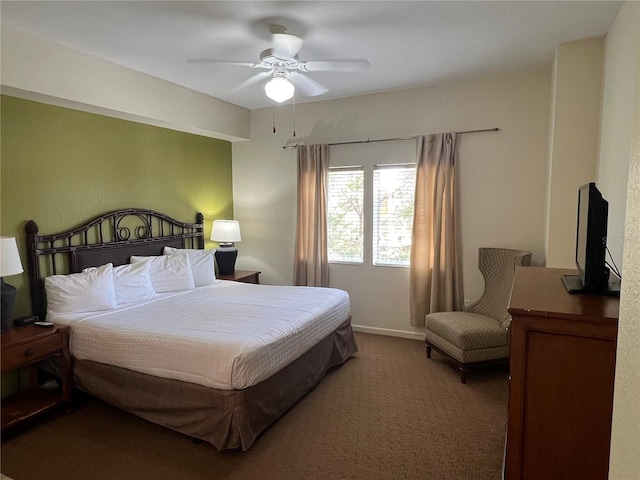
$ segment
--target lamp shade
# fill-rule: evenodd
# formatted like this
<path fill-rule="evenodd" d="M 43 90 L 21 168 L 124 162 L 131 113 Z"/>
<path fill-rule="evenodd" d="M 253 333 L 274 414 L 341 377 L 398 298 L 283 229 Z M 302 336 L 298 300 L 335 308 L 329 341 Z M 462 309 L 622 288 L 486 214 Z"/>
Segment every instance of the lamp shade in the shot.
<path fill-rule="evenodd" d="M 241 241 L 241 236 L 239 222 L 234 220 L 214 220 L 210 240 L 223 244 L 232 243 Z"/>
<path fill-rule="evenodd" d="M 23 268 L 21 262 L 17 246 L 16 239 L 13 237 L 0 237 L 0 277 L 15 275 L 23 272 Z"/>
<path fill-rule="evenodd" d="M 295 87 L 287 78 L 280 76 L 276 76 L 265 85 L 265 92 L 268 97 L 279 103 L 283 102 L 292 98 L 294 93 Z"/>

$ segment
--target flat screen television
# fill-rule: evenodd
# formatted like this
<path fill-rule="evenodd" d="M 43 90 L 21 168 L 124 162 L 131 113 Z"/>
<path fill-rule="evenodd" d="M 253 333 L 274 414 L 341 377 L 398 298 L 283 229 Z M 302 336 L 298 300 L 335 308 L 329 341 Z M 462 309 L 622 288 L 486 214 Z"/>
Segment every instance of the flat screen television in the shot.
<path fill-rule="evenodd" d="M 610 271 L 606 263 L 607 223 L 608 219 L 608 203 L 593 182 L 580 187 L 578 194 L 577 229 L 576 237 L 575 260 L 578 275 L 563 275 L 563 282 L 569 293 L 586 293 L 615 295 L 619 293 L 619 283 L 610 282 Z"/>

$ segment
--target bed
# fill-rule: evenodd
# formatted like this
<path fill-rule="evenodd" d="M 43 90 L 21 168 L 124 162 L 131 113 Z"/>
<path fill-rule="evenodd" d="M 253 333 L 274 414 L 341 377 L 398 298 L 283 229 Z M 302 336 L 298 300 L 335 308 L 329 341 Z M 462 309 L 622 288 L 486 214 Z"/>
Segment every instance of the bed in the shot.
<path fill-rule="evenodd" d="M 208 255 L 204 252 L 203 216 L 197 213 L 195 223 L 181 222 L 159 212 L 143 209 L 122 209 L 104 214 L 67 231 L 40 236 L 37 224 L 30 220 L 26 225 L 28 265 L 33 313 L 52 322 L 71 326 L 70 346 L 73 365 L 74 386 L 110 404 L 150 421 L 212 444 L 219 450 L 251 447 L 259 434 L 319 383 L 329 369 L 343 363 L 358 351 L 351 327 L 349 298 L 345 291 L 330 288 L 292 287 L 246 284 L 212 279 L 199 285 L 194 260 Z M 118 291 L 115 272 L 139 270 L 139 266 L 183 262 L 185 257 L 192 258 L 193 285 L 188 288 L 166 291 L 153 282 L 156 292 L 139 298 L 122 300 L 130 290 Z M 115 296 L 107 300 L 108 306 L 71 312 L 58 309 L 59 299 L 54 286 L 78 277 L 116 283 Z M 105 283 L 98 283 L 80 301 L 96 306 L 111 293 Z M 163 269 L 162 274 L 171 282 L 180 278 L 182 270 Z M 92 298 L 92 291 L 100 291 L 100 298 Z"/>

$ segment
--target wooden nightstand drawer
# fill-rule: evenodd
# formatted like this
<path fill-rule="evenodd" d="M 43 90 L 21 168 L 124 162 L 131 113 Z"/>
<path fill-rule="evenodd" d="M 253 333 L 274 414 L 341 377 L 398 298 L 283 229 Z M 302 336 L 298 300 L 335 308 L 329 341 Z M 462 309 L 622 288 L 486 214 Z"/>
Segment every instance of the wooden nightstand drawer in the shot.
<path fill-rule="evenodd" d="M 59 331 L 41 339 L 22 344 L 16 345 L 9 348 L 2 352 L 2 371 L 8 371 L 40 361 L 42 359 L 63 348 L 62 339 Z"/>

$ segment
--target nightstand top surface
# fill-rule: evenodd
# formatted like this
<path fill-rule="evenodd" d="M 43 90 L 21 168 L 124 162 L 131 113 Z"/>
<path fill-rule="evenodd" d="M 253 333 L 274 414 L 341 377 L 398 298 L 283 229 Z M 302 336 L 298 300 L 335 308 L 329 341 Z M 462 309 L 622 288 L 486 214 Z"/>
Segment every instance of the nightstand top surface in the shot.
<path fill-rule="evenodd" d="M 55 334 L 64 329 L 68 329 L 68 326 L 60 325 L 56 325 L 46 328 L 33 325 L 27 325 L 25 326 L 12 328 L 5 332 L 2 332 L 1 337 L 1 342 L 2 346 L 7 346 L 25 342 L 29 342 Z"/>

